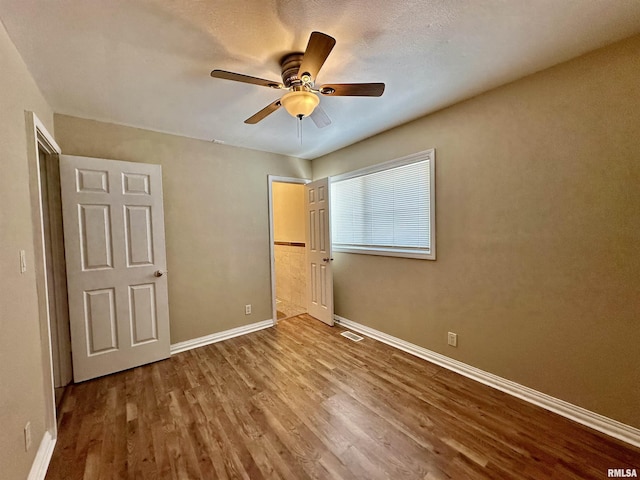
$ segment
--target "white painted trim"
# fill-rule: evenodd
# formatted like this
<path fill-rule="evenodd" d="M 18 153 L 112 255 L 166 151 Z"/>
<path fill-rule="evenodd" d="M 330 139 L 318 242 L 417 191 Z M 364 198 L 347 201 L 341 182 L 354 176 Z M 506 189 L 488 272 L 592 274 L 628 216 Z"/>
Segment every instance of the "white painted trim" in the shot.
<path fill-rule="evenodd" d="M 46 151 L 50 154 L 61 154 L 61 149 L 53 137 L 48 131 L 40 119 L 32 112 L 27 112 L 27 116 L 30 117 L 33 123 L 33 130 L 40 143 Z"/>
<path fill-rule="evenodd" d="M 54 449 L 56 442 L 56 440 L 47 430 L 42 439 L 34 460 L 29 474 L 26 480 L 44 480 L 46 475 L 47 471 Z"/>
<path fill-rule="evenodd" d="M 275 324 L 272 319 L 266 320 L 239 327 L 205 336 L 177 343 L 170 346 L 170 351 L 171 355 L 222 341 L 250 333 L 267 328 L 271 327 Z"/>
<path fill-rule="evenodd" d="M 299 178 L 278 176 L 274 175 L 268 175 L 268 203 L 269 225 L 269 237 L 270 259 L 271 294 L 272 302 L 272 312 L 273 324 L 276 325 L 278 321 L 277 318 L 276 293 L 275 255 L 274 246 L 274 229 L 273 206 L 273 189 L 272 185 L 274 182 L 285 183 L 301 184 L 305 185 L 312 180 Z"/>
<path fill-rule="evenodd" d="M 628 425 L 519 384 L 469 365 L 366 326 L 334 314 L 335 321 L 343 326 L 423 359 L 460 374 L 468 378 L 509 394 L 615 438 L 640 448 L 640 429 Z"/>

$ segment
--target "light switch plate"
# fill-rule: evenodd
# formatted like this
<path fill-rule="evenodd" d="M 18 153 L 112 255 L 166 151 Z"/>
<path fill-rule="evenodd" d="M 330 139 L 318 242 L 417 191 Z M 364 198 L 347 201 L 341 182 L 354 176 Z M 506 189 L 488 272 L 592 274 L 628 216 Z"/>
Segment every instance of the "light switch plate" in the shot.
<path fill-rule="evenodd" d="M 29 451 L 31 447 L 31 426 L 30 422 L 27 422 L 24 428 L 25 451 Z"/>

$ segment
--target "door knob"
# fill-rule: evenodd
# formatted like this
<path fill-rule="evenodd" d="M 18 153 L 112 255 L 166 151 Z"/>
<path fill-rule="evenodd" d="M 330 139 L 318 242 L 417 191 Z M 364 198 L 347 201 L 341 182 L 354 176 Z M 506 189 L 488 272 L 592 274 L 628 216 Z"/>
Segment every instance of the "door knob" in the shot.
<path fill-rule="evenodd" d="M 154 272 L 154 276 L 156 277 L 160 277 L 164 275 L 167 272 L 160 270 L 158 270 Z"/>
<path fill-rule="evenodd" d="M 323 258 L 323 262 L 329 263 L 327 262 L 332 261 L 335 259 L 331 258 Z"/>

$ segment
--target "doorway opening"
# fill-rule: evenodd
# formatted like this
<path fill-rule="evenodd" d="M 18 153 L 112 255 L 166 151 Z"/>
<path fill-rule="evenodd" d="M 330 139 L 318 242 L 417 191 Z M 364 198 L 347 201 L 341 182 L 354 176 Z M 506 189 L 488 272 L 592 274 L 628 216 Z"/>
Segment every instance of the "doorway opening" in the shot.
<path fill-rule="evenodd" d="M 65 389 L 72 381 L 72 367 L 66 273 L 59 170 L 59 159 L 57 154 L 51 153 L 39 140 L 38 145 L 38 162 L 40 197 L 40 205 L 42 216 L 43 247 L 49 324 L 51 339 L 51 353 L 53 381 L 56 411 L 58 418 L 62 399 Z"/>
<path fill-rule="evenodd" d="M 304 186 L 309 180 L 269 176 L 269 182 L 271 265 L 273 315 L 274 322 L 302 314 L 307 312 L 306 232 L 305 219 Z"/>

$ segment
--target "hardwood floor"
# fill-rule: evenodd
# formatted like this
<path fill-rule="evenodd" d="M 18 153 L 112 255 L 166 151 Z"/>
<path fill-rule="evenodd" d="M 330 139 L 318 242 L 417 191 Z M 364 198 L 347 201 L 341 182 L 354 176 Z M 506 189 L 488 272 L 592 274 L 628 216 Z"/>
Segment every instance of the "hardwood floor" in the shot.
<path fill-rule="evenodd" d="M 331 328 L 305 315 L 280 322 L 278 326 L 176 355 L 164 361 L 72 386 L 64 399 L 59 436 L 46 479 L 291 479 L 435 480 L 442 479 L 607 479 L 607 468 L 640 468 L 640 450 L 371 339 L 355 343 L 341 336 L 341 327 Z"/>

